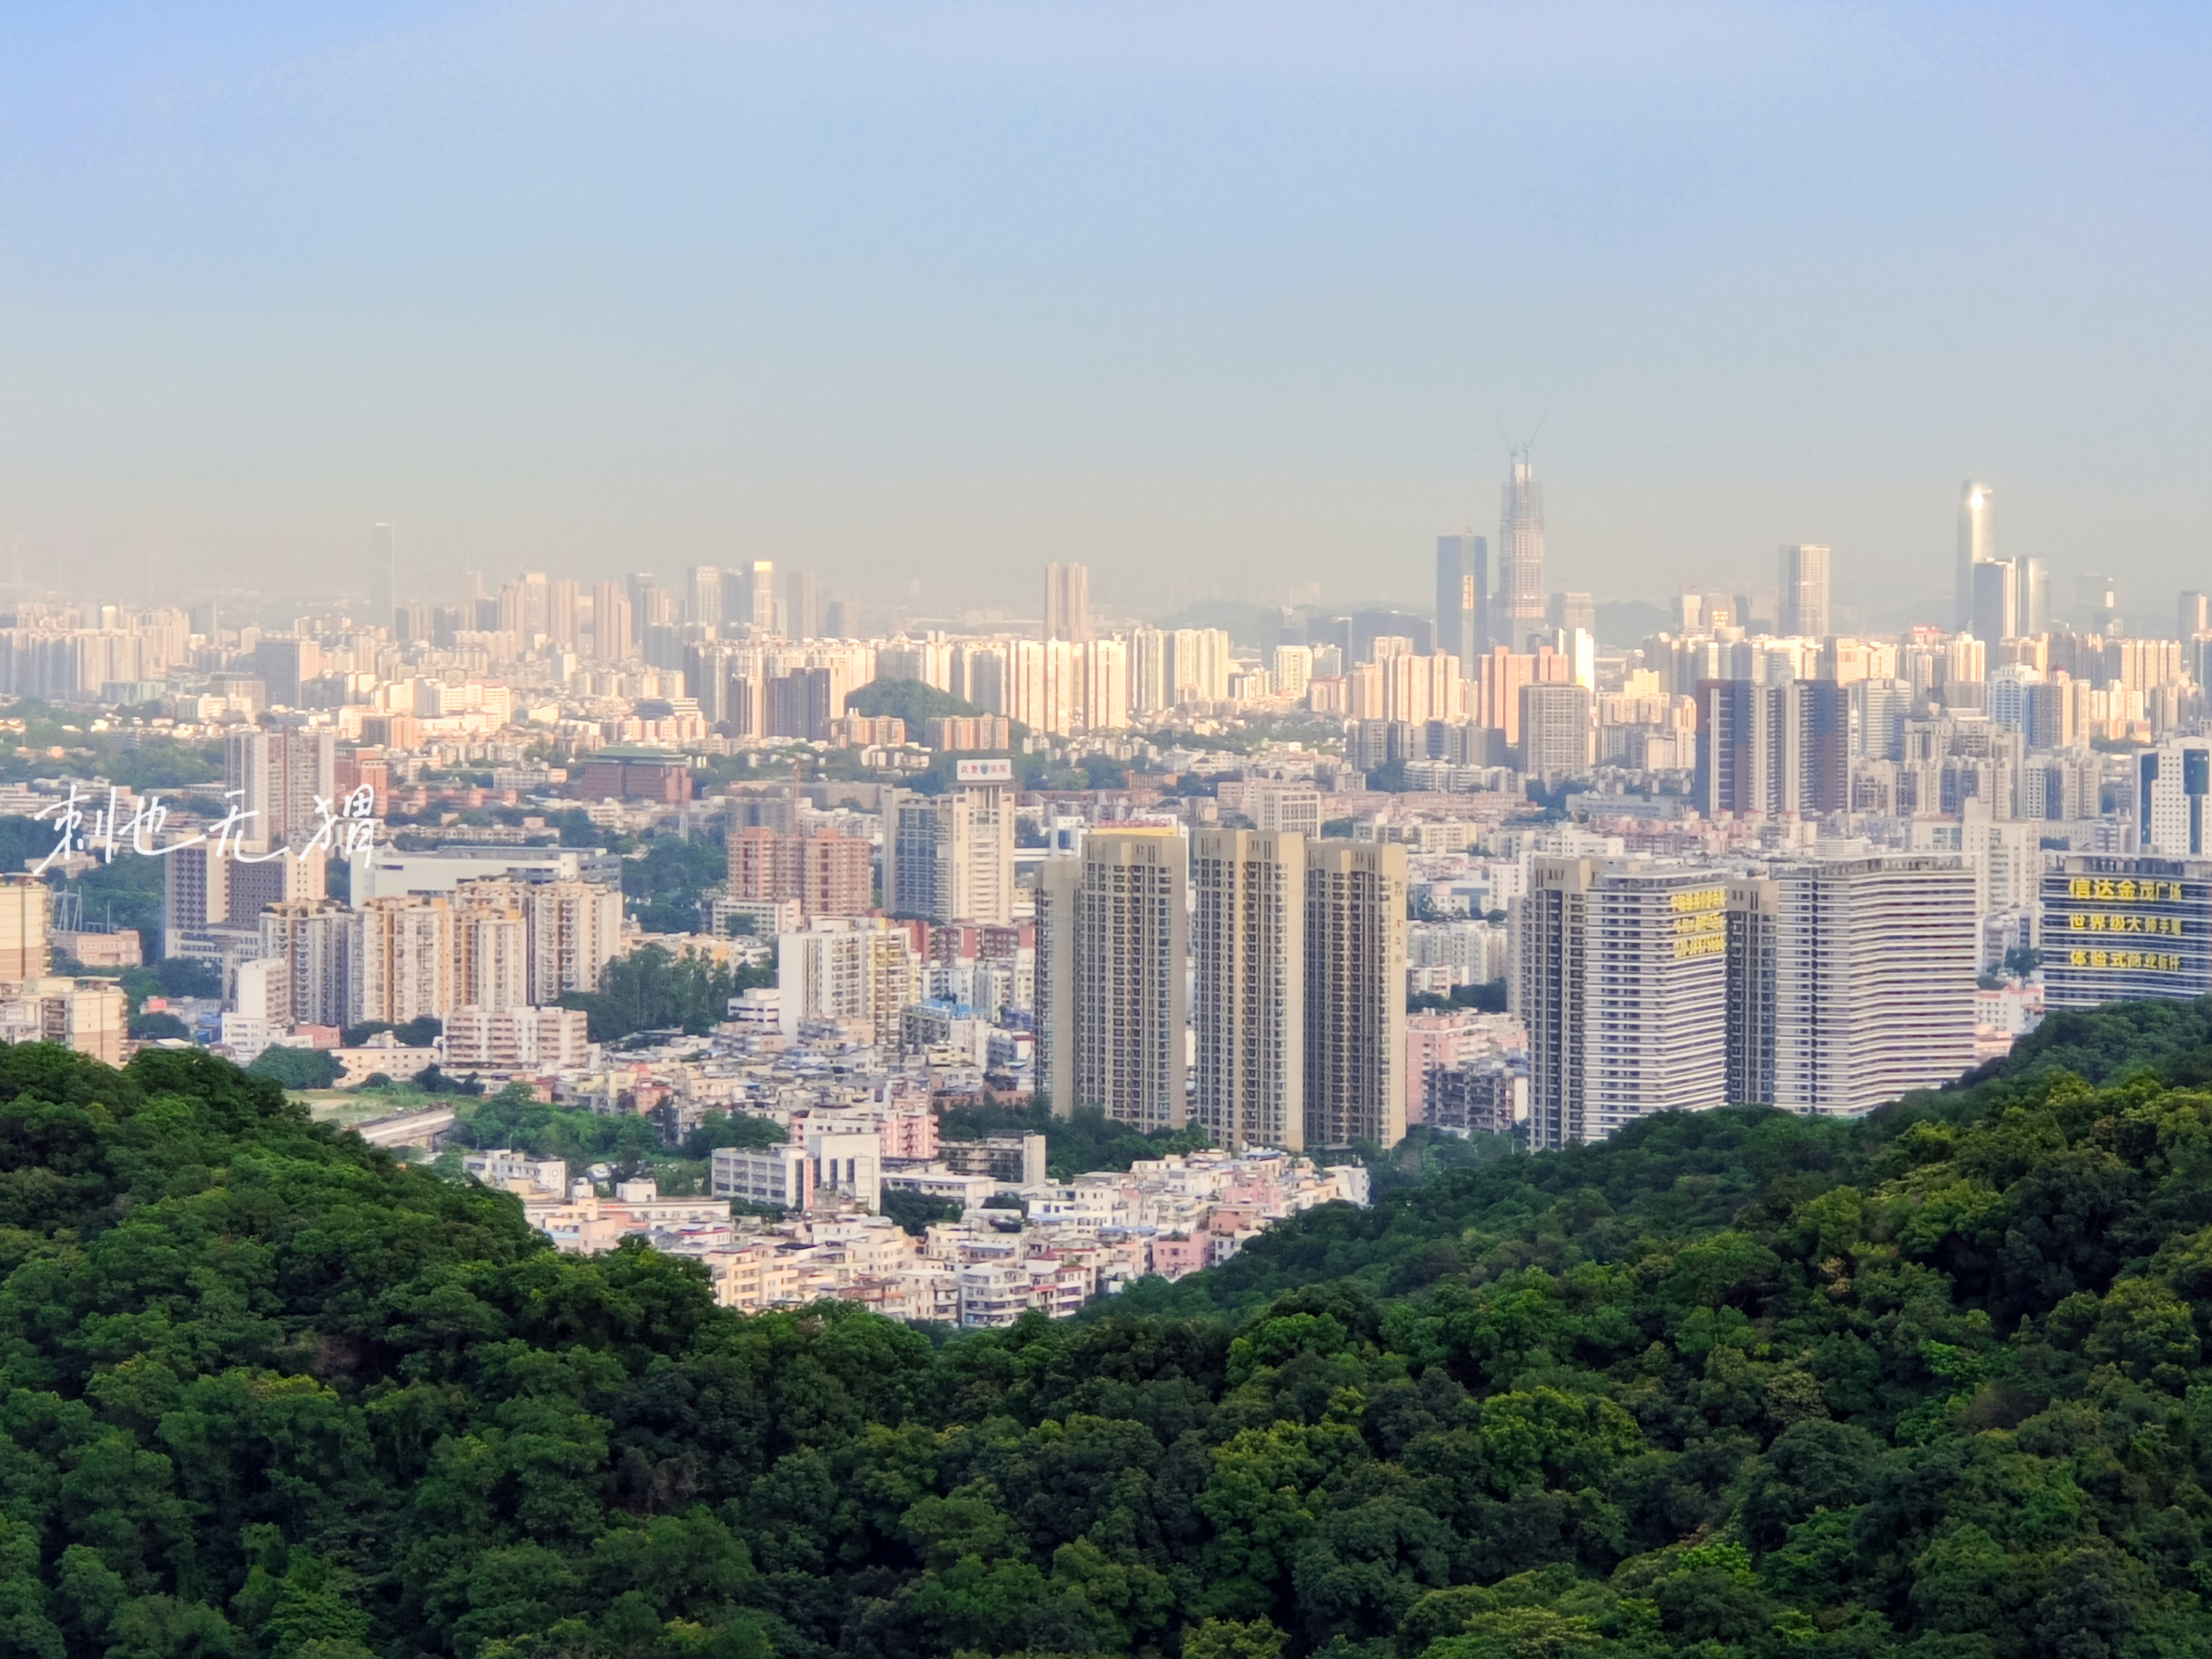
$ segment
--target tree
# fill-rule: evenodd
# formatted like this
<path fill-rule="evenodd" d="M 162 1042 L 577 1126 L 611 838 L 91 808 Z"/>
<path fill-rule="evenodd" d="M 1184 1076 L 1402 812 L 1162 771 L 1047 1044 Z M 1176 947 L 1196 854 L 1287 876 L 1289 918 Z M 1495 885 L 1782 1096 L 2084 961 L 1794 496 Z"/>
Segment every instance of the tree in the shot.
<path fill-rule="evenodd" d="M 251 1075 L 270 1078 L 288 1089 L 299 1090 L 325 1089 L 333 1086 L 343 1073 L 343 1067 L 332 1054 L 322 1049 L 273 1045 L 262 1050 L 247 1069 Z"/>

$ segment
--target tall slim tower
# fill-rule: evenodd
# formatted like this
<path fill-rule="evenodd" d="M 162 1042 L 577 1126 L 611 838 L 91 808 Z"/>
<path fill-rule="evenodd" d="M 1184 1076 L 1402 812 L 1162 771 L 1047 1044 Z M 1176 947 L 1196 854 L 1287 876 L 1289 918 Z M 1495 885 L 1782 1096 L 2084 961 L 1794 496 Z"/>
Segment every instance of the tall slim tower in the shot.
<path fill-rule="evenodd" d="M 1994 491 L 1986 483 L 1971 479 L 1963 483 L 1959 525 L 1954 626 L 1964 631 L 1972 629 L 1976 595 L 1974 565 L 1996 560 L 1993 518 Z"/>
<path fill-rule="evenodd" d="M 380 522 L 371 526 L 368 551 L 369 623 L 376 628 L 392 628 L 395 625 L 396 589 L 396 553 L 393 526 Z"/>
<path fill-rule="evenodd" d="M 1141 1130 L 1183 1126 L 1188 1111 L 1184 1084 L 1187 1019 L 1188 857 L 1180 832 L 1170 828 L 1125 827 L 1088 833 L 1079 856 L 1046 860 L 1039 883 L 1037 1074 L 1060 1115 L 1088 1106 Z"/>
<path fill-rule="evenodd" d="M 775 569 L 771 561 L 753 561 L 750 566 L 750 613 L 745 617 L 729 620 L 748 620 L 757 635 L 772 635 L 776 630 Z"/>
<path fill-rule="evenodd" d="M 1487 647 L 1488 544 L 1486 538 L 1470 532 L 1437 538 L 1436 575 L 1437 629 L 1435 647 L 1437 653 L 1458 657 L 1463 668 Z"/>
<path fill-rule="evenodd" d="M 1387 1148 L 1404 1139 L 1406 1101 L 1402 1073 L 1405 1049 L 1407 860 L 1403 845 L 1328 841 L 1307 843 L 1305 874 L 1304 1135 L 1309 1147 L 1343 1146 L 1366 1140 Z"/>
<path fill-rule="evenodd" d="M 1823 639 L 1830 634 L 1830 548 L 1821 544 L 1791 544 L 1783 546 L 1780 553 L 1781 632 L 1786 635 Z"/>
<path fill-rule="evenodd" d="M 689 619 L 695 623 L 718 627 L 723 619 L 723 574 L 718 567 L 697 566 L 690 572 Z"/>
<path fill-rule="evenodd" d="M 1048 568 L 1045 599 L 1044 637 L 1048 640 L 1062 640 L 1075 643 L 1088 641 L 1092 636 L 1088 597 L 1088 567 L 1072 562 L 1050 564 Z"/>
<path fill-rule="evenodd" d="M 1513 451 L 1509 477 L 1503 489 L 1498 554 L 1498 580 L 1495 629 L 1497 641 L 1516 652 L 1526 649 L 1526 635 L 1546 623 L 1545 532 L 1541 486 L 1534 477 L 1527 444 Z"/>
<path fill-rule="evenodd" d="M 1223 1147 L 1269 1146 L 1293 1151 L 1304 1147 L 1305 848 L 1299 834 L 1236 830 L 1200 830 L 1194 839 L 1192 943 L 1194 957 L 1193 1021 L 1196 1070 L 1194 1116 Z"/>

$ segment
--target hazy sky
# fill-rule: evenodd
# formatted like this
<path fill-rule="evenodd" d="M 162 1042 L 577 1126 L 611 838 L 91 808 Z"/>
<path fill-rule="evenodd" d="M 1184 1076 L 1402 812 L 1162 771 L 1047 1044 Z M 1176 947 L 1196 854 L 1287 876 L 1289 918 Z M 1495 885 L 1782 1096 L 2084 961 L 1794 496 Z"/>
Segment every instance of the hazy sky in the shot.
<path fill-rule="evenodd" d="M 1776 543 L 1830 541 L 1841 600 L 1935 616 L 1948 587 L 1958 482 L 1972 472 L 1998 488 L 2000 550 L 2045 557 L 2063 615 L 2073 572 L 2110 567 L 2145 620 L 2169 615 L 2176 586 L 2209 586 L 2209 12 L 2178 6 L 1042 3 L 469 4 L 48 5 L 0 9 L 0 577 L 59 578 L 113 598 L 221 583 L 332 592 L 374 518 L 399 525 L 403 587 L 443 601 L 464 567 L 587 575 L 764 556 L 819 568 L 829 587 L 1034 613 L 1045 560 L 1086 558 L 1104 600 L 1143 611 L 1191 597 L 1420 596 L 1438 530 L 1495 530 L 1504 441 L 1542 418 L 1553 585 L 1656 599 L 1685 580 L 1771 582 Z"/>

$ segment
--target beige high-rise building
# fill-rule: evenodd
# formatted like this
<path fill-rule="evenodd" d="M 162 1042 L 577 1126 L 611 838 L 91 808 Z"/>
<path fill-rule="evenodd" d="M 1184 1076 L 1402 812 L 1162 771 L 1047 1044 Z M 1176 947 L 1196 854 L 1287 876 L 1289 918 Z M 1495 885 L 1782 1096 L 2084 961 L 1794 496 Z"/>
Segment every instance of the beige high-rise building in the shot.
<path fill-rule="evenodd" d="M 1186 1121 L 1188 858 L 1181 832 L 1173 827 L 1127 827 L 1092 830 L 1077 856 L 1046 861 L 1039 886 L 1038 1075 L 1057 1114 L 1092 1107 L 1141 1130 L 1182 1126 Z"/>
<path fill-rule="evenodd" d="M 458 1003 L 453 993 L 453 906 L 443 896 L 371 898 L 358 908 L 360 934 L 353 970 L 356 993 L 354 1002 L 357 1019 L 398 1025 L 424 1016 L 442 1018 Z"/>
<path fill-rule="evenodd" d="M 291 1023 L 343 1027 L 353 1019 L 351 969 L 356 927 L 352 910 L 346 906 L 329 900 L 273 903 L 264 909 L 259 917 L 264 957 L 287 962 Z"/>
<path fill-rule="evenodd" d="M 532 1006 L 532 953 L 530 947 L 528 917 L 519 893 L 496 890 L 520 888 L 520 884 L 464 884 L 457 892 L 453 919 L 454 955 L 453 991 L 453 1005 L 494 1011 Z"/>
<path fill-rule="evenodd" d="M 0 982 L 16 982 L 46 977 L 49 965 L 48 923 L 49 890 L 44 883 L 27 874 L 14 874 L 0 879 Z"/>
<path fill-rule="evenodd" d="M 602 582 L 594 585 L 592 595 L 592 634 L 594 654 L 604 662 L 618 662 L 636 654 L 633 607 L 621 583 Z"/>
<path fill-rule="evenodd" d="M 523 888 L 529 932 L 529 1004 L 544 1006 L 556 1004 L 564 993 L 596 993 L 604 969 L 622 951 L 623 897 L 618 889 L 579 880 L 531 884 Z"/>
<path fill-rule="evenodd" d="M 1318 841 L 1305 845 L 1304 1103 L 1307 1147 L 1333 1147 L 1365 1140 L 1389 1147 L 1405 1137 L 1405 1091 L 1401 1078 L 1405 1048 L 1407 868 L 1406 848 L 1399 844 Z"/>
<path fill-rule="evenodd" d="M 43 977 L 0 988 L 0 1042 L 46 1042 L 58 1044 L 112 1066 L 121 1066 L 127 1032 L 127 1000 L 117 980 Z"/>
<path fill-rule="evenodd" d="M 884 908 L 894 915 L 942 922 L 965 921 L 1002 925 L 1012 923 L 1014 885 L 1014 802 L 1012 790 L 1000 785 L 958 786 L 934 798 L 895 790 L 885 812 Z"/>
<path fill-rule="evenodd" d="M 1079 643 L 1092 638 L 1088 596 L 1088 567 L 1072 562 L 1049 564 L 1046 580 L 1044 639 Z"/>
<path fill-rule="evenodd" d="M 1192 1010 L 1195 1069 L 1193 1118 L 1224 1147 L 1267 1146 L 1300 1151 L 1305 1140 L 1306 842 L 1297 834 L 1230 830 L 1200 831 L 1194 836 L 1191 878 L 1195 901 L 1190 932 L 1194 960 Z"/>

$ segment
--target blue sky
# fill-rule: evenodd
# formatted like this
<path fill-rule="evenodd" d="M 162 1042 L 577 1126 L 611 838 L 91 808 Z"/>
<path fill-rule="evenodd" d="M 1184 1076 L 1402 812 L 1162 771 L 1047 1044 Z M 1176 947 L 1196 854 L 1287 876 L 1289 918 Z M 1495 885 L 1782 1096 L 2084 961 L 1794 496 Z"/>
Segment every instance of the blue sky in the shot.
<path fill-rule="evenodd" d="M 833 590 L 1029 611 L 1043 561 L 1087 557 L 1099 593 L 1133 611 L 1208 592 L 1262 599 L 1417 595 L 1437 530 L 1494 527 L 1504 428 L 1542 428 L 1555 584 L 1657 599 L 1682 581 L 1769 581 L 1778 541 L 1829 540 L 1844 598 L 1880 615 L 1941 606 L 1960 478 L 1998 485 L 2001 549 L 2118 574 L 2137 612 L 2164 617 L 2178 586 L 2207 586 L 2207 14 L 2181 8 L 1752 5 L 657 4 L 16 7 L 0 17 L 0 551 L 13 574 L 90 571 L 128 592 L 219 580 L 325 592 L 374 518 L 402 526 L 403 582 L 441 599 L 461 568 L 590 574 L 763 556 L 818 568 Z"/>

